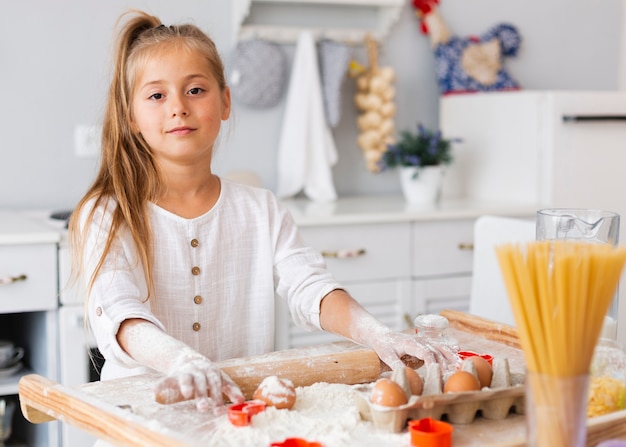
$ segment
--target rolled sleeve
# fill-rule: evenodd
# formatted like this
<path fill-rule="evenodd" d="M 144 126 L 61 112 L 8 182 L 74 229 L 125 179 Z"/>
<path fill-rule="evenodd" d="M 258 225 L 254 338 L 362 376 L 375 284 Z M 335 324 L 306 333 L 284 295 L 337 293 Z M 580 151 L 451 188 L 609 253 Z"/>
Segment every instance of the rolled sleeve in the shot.
<path fill-rule="evenodd" d="M 117 334 L 123 321 L 134 318 L 145 319 L 165 331 L 163 324 L 151 313 L 148 301 L 138 299 L 141 295 L 140 290 L 130 278 L 123 278 L 132 274 L 125 272 L 113 272 L 102 273 L 94 285 L 88 303 L 88 313 L 90 325 L 96 339 L 97 345 L 105 358 L 127 368 L 132 368 L 140 366 L 122 349 L 117 340 Z"/>
<path fill-rule="evenodd" d="M 133 368 L 139 366 L 122 348 L 117 341 L 117 334 L 123 321 L 134 318 L 139 318 L 149 321 L 164 330 L 163 324 L 151 313 L 148 297 L 148 289 L 142 265 L 137 259 L 132 239 L 128 233 L 122 229 L 114 240 L 93 284 L 88 288 L 87 311 L 89 325 L 94 335 L 98 347 L 105 359 L 126 368 Z M 97 207 L 91 219 L 87 219 L 89 206 L 83 211 L 82 224 L 85 229 L 85 244 L 83 254 L 84 278 L 91 278 L 99 263 L 105 247 L 111 220 L 111 213 L 114 203 L 110 200 L 107 204 Z"/>

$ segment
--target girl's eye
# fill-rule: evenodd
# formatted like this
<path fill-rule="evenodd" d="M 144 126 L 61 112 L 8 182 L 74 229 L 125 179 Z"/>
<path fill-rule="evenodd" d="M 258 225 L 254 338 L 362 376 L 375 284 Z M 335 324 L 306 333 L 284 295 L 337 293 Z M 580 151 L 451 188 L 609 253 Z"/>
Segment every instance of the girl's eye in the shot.
<path fill-rule="evenodd" d="M 151 95 L 150 94 L 149 99 L 154 100 L 158 100 L 163 98 L 163 94 L 159 93 L 155 93 Z"/>
<path fill-rule="evenodd" d="M 197 95 L 203 92 L 205 90 L 199 87 L 194 87 L 196 88 L 192 88 L 189 90 L 189 94 L 193 95 Z"/>

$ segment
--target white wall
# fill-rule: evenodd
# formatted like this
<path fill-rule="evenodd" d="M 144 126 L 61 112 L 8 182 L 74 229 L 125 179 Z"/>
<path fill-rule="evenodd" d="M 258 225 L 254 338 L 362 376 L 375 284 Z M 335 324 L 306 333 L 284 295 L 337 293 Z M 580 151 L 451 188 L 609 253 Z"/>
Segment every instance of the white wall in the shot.
<path fill-rule="evenodd" d="M 94 1 L 72 0 L 22 0 L 13 2 L 0 2 L 0 104 L 0 200 L 0 208 L 71 208 L 85 190 L 95 174 L 97 160 L 77 158 L 74 154 L 73 137 L 74 127 L 79 124 L 91 125 L 100 121 L 107 89 L 114 25 L 119 15 L 130 8 L 140 8 L 160 16 L 165 24 L 192 20 L 214 35 L 219 46 L 227 46 L 231 26 L 225 18 L 229 13 L 229 4 L 218 0 L 179 0 L 175 2 L 166 0 L 125 1 L 121 0 Z"/>
<path fill-rule="evenodd" d="M 618 82 L 618 90 L 626 90 L 626 0 L 622 0 L 621 17 L 620 43 Z"/>
<path fill-rule="evenodd" d="M 73 134 L 76 124 L 96 124 L 100 119 L 107 85 L 113 26 L 119 14 L 130 7 L 141 8 L 161 16 L 165 24 L 191 20 L 213 35 L 228 64 L 231 47 L 230 3 L 219 0 L 108 0 L 104 2 L 77 0 L 21 0 L 0 3 L 0 194 L 0 208 L 70 208 L 86 189 L 95 172 L 97 160 L 77 158 L 74 154 Z M 518 59 L 506 60 L 506 65 L 525 89 L 574 89 L 615 90 L 620 86 L 620 29 L 622 14 L 622 0 L 591 1 L 587 0 L 442 0 L 441 12 L 454 33 L 461 35 L 480 34 L 499 22 L 510 22 L 518 27 L 524 40 Z M 401 18 L 381 48 L 381 63 L 391 65 L 397 69 L 398 112 L 396 123 L 399 129 L 411 127 L 420 121 L 430 126 L 437 126 L 438 94 L 431 51 L 427 37 L 419 34 L 417 22 L 408 1 Z M 232 132 L 216 155 L 216 169 L 224 173 L 238 168 L 257 171 L 266 187 L 274 189 L 276 148 L 284 103 L 272 109 L 259 111 L 246 109 L 236 104 Z M 340 195 L 399 192 L 398 180 L 393 172 L 373 175 L 366 171 L 356 141 L 356 113 L 352 105 L 353 84 L 348 80 L 345 84 L 343 118 L 334 135 L 339 149 L 339 162 L 334 171 L 335 182 Z M 354 56 L 365 62 L 363 49 L 357 49 Z M 291 56 L 293 46 L 284 48 Z"/>

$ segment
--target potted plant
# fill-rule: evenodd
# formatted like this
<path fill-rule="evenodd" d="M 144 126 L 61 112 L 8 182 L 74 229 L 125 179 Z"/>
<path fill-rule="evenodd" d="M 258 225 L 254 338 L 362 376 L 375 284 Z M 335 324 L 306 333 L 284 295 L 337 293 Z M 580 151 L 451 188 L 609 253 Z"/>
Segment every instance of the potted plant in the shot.
<path fill-rule="evenodd" d="M 423 125 L 418 123 L 416 133 L 406 130 L 401 132 L 398 142 L 388 145 L 387 150 L 383 155 L 380 162 L 380 169 L 399 168 L 402 189 L 405 197 L 410 203 L 435 203 L 439 199 L 445 166 L 451 163 L 453 159 L 452 152 L 452 143 L 461 140 L 443 138 L 440 130 L 433 131 L 426 129 Z"/>

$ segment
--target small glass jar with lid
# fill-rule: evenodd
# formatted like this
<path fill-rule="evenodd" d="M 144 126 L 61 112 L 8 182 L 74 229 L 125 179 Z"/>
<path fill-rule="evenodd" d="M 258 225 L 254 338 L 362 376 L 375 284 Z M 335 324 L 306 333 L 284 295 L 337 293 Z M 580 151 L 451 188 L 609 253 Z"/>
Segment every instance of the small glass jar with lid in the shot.
<path fill-rule="evenodd" d="M 448 349 L 455 353 L 459 351 L 458 341 L 445 333 L 445 332 L 449 325 L 449 321 L 443 316 L 435 314 L 423 314 L 417 316 L 414 320 L 415 330 L 418 339 L 434 347 L 438 345 Z"/>

